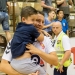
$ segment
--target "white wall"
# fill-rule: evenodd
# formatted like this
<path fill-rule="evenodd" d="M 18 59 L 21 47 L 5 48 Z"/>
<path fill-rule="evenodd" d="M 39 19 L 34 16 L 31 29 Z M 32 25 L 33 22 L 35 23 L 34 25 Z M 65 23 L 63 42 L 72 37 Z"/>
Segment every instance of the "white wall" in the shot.
<path fill-rule="evenodd" d="M 69 73 L 66 75 L 75 75 L 75 71 L 73 63 L 73 60 L 72 63 L 69 67 L 67 72 Z M 49 63 L 47 66 L 47 71 L 49 75 L 53 75 L 53 68 L 50 68 Z M 70 39 L 71 47 L 75 47 L 75 37 L 71 38 Z M 71 53 L 71 55 L 73 59 L 73 55 Z"/>

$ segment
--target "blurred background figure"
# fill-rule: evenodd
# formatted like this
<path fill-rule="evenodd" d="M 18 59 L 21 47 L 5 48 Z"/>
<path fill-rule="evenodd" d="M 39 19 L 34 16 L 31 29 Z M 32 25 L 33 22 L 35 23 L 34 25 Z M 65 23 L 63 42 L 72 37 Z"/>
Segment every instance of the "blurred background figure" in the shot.
<path fill-rule="evenodd" d="M 9 30 L 9 19 L 7 11 L 7 5 L 9 10 L 10 6 L 10 2 L 9 4 L 8 0 L 0 0 L 0 22 L 2 25 L 3 29 L 5 32 L 7 40 L 8 42 L 11 38 L 11 36 Z"/>
<path fill-rule="evenodd" d="M 54 19 L 56 14 L 54 10 L 48 10 L 48 16 L 49 17 L 45 18 L 44 24 L 45 24 L 43 28 L 51 35 L 52 35 L 52 22 L 54 22 Z"/>
<path fill-rule="evenodd" d="M 61 23 L 63 32 L 69 36 L 69 28 L 68 23 L 66 19 L 64 19 L 64 14 L 63 10 L 58 10 L 57 13 L 57 17 L 56 21 L 62 22 Z"/>
<path fill-rule="evenodd" d="M 41 0 L 41 5 L 43 8 L 43 10 L 45 17 L 48 17 L 48 9 L 53 10 L 57 9 L 53 7 L 52 6 L 52 0 Z"/>
<path fill-rule="evenodd" d="M 58 8 L 64 11 L 64 17 L 69 23 L 69 15 L 70 13 L 69 8 L 69 4 L 72 5 L 72 0 L 55 0 L 57 5 L 57 9 Z"/>

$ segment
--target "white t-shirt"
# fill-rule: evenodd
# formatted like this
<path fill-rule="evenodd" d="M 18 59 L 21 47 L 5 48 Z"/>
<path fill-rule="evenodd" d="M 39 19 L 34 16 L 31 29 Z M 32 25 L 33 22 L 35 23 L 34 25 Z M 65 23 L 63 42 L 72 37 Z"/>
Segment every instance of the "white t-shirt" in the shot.
<path fill-rule="evenodd" d="M 46 53 L 50 53 L 54 51 L 55 51 L 53 47 L 52 46 L 51 39 L 50 38 L 45 36 L 44 39 L 44 41 L 39 43 L 40 42 L 35 42 L 33 43 L 35 47 L 36 47 Z M 12 59 L 11 49 L 10 44 L 11 46 L 11 40 L 7 45 L 7 46 L 4 53 L 2 57 L 2 59 L 4 59 L 8 61 L 11 61 Z M 46 68 L 46 64 L 45 62 L 45 66 Z"/>
<path fill-rule="evenodd" d="M 70 50 L 71 50 L 70 40 L 68 36 L 64 35 L 62 38 L 62 44 L 65 51 Z M 60 35 L 63 31 L 61 31 L 59 35 L 56 37 L 55 35 L 54 39 L 55 41 L 54 48 L 55 48 L 56 43 L 57 45 L 57 40 Z"/>

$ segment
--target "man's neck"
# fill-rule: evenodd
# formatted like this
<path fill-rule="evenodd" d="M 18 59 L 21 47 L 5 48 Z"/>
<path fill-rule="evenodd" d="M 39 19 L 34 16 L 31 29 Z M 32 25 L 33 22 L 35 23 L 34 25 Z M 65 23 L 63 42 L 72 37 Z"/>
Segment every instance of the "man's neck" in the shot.
<path fill-rule="evenodd" d="M 62 31 L 60 33 L 56 34 L 56 37 L 58 37 L 58 36 Z"/>

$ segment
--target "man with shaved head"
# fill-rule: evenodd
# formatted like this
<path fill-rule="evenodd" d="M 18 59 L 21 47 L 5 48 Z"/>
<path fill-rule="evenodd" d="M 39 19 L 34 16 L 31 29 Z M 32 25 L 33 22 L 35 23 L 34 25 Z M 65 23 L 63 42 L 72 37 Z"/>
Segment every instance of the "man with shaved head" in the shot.
<path fill-rule="evenodd" d="M 62 26 L 60 22 L 57 21 L 53 23 L 52 28 L 53 31 L 55 35 L 53 42 L 53 45 L 57 53 L 57 54 L 59 61 L 60 64 L 57 66 L 55 66 L 54 71 L 54 75 L 67 75 L 67 69 L 68 67 L 71 63 L 71 57 L 70 59 L 71 52 L 71 48 L 69 40 L 69 38 L 62 30 Z"/>

